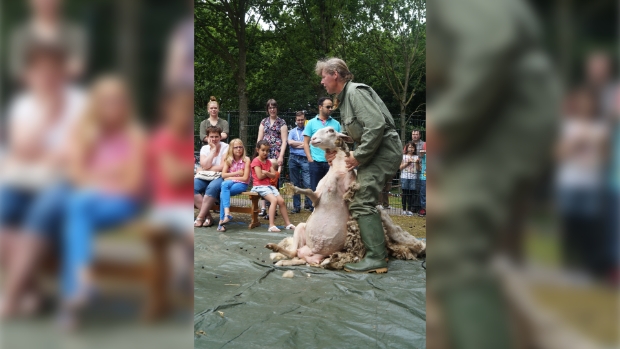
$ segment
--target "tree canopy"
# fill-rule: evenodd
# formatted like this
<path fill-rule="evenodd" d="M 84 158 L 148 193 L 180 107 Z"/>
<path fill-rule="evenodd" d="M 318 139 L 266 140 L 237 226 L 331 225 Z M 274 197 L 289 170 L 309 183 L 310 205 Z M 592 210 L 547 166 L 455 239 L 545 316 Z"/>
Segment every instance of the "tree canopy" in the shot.
<path fill-rule="evenodd" d="M 424 119 L 425 83 L 426 5 L 424 0 L 200 0 L 195 0 L 195 93 L 196 113 L 200 119 L 206 114 L 206 104 L 212 94 L 220 101 L 221 110 L 239 110 L 240 136 L 244 139 L 244 130 L 249 110 L 263 110 L 265 102 L 272 97 L 277 100 L 281 110 L 303 110 L 316 111 L 316 100 L 326 94 L 314 72 L 314 67 L 318 59 L 335 56 L 344 59 L 355 76 L 355 81 L 366 83 L 374 88 L 395 116 L 400 115 L 401 126 L 413 118 Z"/>

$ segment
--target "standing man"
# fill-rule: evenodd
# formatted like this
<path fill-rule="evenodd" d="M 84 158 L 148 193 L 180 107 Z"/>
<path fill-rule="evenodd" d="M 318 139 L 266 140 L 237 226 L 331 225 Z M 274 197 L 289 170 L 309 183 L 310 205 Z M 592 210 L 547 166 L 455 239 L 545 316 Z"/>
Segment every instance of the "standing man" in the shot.
<path fill-rule="evenodd" d="M 296 125 L 298 126 L 290 131 L 288 137 L 288 143 L 290 146 L 289 171 L 293 184 L 300 188 L 310 188 L 310 177 L 308 160 L 304 148 L 304 133 L 305 115 L 303 111 L 298 111 L 296 114 Z M 294 210 L 290 212 L 294 214 L 301 212 L 301 202 L 299 194 L 295 194 L 293 197 Z M 311 209 L 312 205 L 311 200 L 306 195 L 305 200 L 305 209 Z"/>
<path fill-rule="evenodd" d="M 414 209 L 414 213 L 423 214 L 425 215 L 425 210 L 424 212 L 420 212 L 423 205 L 425 209 L 425 205 L 426 204 L 422 205 L 421 198 L 421 184 L 422 186 L 421 180 L 420 173 L 414 174 L 415 178 L 415 186 Z M 421 160 L 421 152 L 424 147 L 425 142 L 421 140 L 421 135 L 420 130 L 414 129 L 411 134 L 412 138 L 412 142 L 416 145 L 416 154 Z"/>
<path fill-rule="evenodd" d="M 322 78 L 321 83 L 326 89 L 328 94 L 337 94 L 336 105 L 340 110 L 343 124 L 347 134 L 357 143 L 357 148 L 345 158 L 347 169 L 351 170 L 357 167 L 357 181 L 360 187 L 354 196 L 349 206 L 352 217 L 358 222 L 361 238 L 367 251 L 365 257 L 360 262 L 345 264 L 345 271 L 387 273 L 387 254 L 381 217 L 376 207 L 382 189 L 387 180 L 397 172 L 402 158 L 402 145 L 392 117 L 386 106 L 373 89 L 366 85 L 352 82 L 353 76 L 343 60 L 336 58 L 317 61 L 316 72 Z M 335 157 L 335 152 L 328 152 L 326 156 L 327 161 L 332 161 Z"/>
<path fill-rule="evenodd" d="M 304 150 L 309 163 L 310 179 L 310 188 L 315 191 L 320 180 L 325 176 L 329 169 L 329 165 L 325 157 L 325 151 L 319 148 L 313 146 L 309 143 L 312 136 L 319 130 L 326 127 L 331 126 L 338 132 L 341 130 L 340 123 L 335 120 L 330 116 L 332 112 L 333 106 L 332 100 L 328 97 L 321 97 L 318 101 L 319 114 L 314 118 L 309 120 L 304 131 Z"/>
<path fill-rule="evenodd" d="M 519 223 L 517 217 L 529 190 L 549 166 L 555 132 L 558 89 L 551 62 L 545 53 L 542 31 L 528 2 L 507 0 L 484 2 L 453 0 L 437 0 L 428 18 L 427 37 L 428 47 L 427 82 L 434 99 L 428 104 L 426 138 L 431 141 L 432 174 L 428 186 L 432 199 L 428 204 L 432 212 L 426 225 L 433 228 L 427 243 L 433 248 L 426 259 L 432 270 L 427 279 L 427 292 L 437 304 L 446 333 L 444 337 L 447 347 L 459 349 L 482 349 L 536 347 L 534 343 L 522 342 L 522 331 L 515 330 L 515 324 L 522 323 L 530 334 L 543 329 L 529 328 L 523 317 L 511 320 L 510 313 L 515 309 L 506 302 L 505 288 L 492 264 L 509 230 Z"/>

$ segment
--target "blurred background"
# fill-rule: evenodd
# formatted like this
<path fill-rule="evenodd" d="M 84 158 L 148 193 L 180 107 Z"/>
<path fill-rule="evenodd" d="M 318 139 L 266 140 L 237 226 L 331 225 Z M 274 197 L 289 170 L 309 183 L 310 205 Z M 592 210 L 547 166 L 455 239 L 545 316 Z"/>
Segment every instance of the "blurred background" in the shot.
<path fill-rule="evenodd" d="M 427 136 L 431 166 L 428 185 L 428 347 L 481 348 L 614 348 L 619 346 L 619 274 L 618 183 L 620 92 L 618 77 L 618 3 L 613 1 L 446 1 L 428 3 L 427 79 L 428 93 Z"/>
<path fill-rule="evenodd" d="M 191 320 L 193 305 L 193 240 L 191 194 L 193 183 L 193 1 L 148 0 L 132 1 L 100 0 L 3 0 L 0 4 L 0 233 L 2 344 L 3 348 L 124 347 L 146 346 L 151 348 L 192 347 Z"/>

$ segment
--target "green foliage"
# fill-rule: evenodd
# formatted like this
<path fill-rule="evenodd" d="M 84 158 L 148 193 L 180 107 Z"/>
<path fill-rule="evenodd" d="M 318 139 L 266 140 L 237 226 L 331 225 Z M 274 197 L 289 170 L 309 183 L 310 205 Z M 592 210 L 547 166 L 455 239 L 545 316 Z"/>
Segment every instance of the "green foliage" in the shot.
<path fill-rule="evenodd" d="M 373 87 L 392 111 L 400 111 L 403 85 L 409 102 L 403 111 L 413 119 L 423 119 L 425 94 L 425 3 L 411 0 L 392 0 L 388 1 L 370 0 L 361 1 L 351 0 L 336 1 L 314 0 L 242 0 L 196 1 L 195 11 L 196 21 L 195 81 L 197 112 L 203 112 L 210 95 L 216 96 L 221 102 L 221 110 L 236 110 L 241 108 L 238 90 L 240 84 L 235 74 L 239 68 L 233 58 L 238 58 L 241 36 L 234 31 L 225 7 L 246 8 L 245 29 L 247 53 L 245 65 L 246 71 L 244 86 L 248 98 L 246 110 L 262 110 L 267 99 L 273 98 L 278 101 L 281 111 L 308 110 L 316 113 L 316 100 L 326 93 L 314 71 L 316 60 L 334 55 L 345 60 L 355 76 L 355 81 L 363 82 Z M 220 41 L 220 47 L 214 47 L 214 41 Z M 225 52 L 215 53 L 218 49 Z"/>

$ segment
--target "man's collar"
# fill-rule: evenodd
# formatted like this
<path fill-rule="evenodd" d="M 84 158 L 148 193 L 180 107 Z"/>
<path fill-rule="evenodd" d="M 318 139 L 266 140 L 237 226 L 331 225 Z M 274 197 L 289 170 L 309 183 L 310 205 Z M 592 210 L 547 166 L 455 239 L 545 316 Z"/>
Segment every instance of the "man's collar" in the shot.
<path fill-rule="evenodd" d="M 340 103 L 344 99 L 345 93 L 347 89 L 348 85 L 350 82 L 351 81 L 347 81 L 344 85 L 342 90 L 336 97 L 336 98 L 338 102 L 338 106 L 334 107 L 337 108 L 338 108 Z"/>
<path fill-rule="evenodd" d="M 324 120 L 326 121 L 330 120 L 332 118 L 331 115 L 327 115 L 329 116 Z M 317 114 L 316 118 L 320 120 L 323 120 L 320 118 L 320 114 Z"/>

